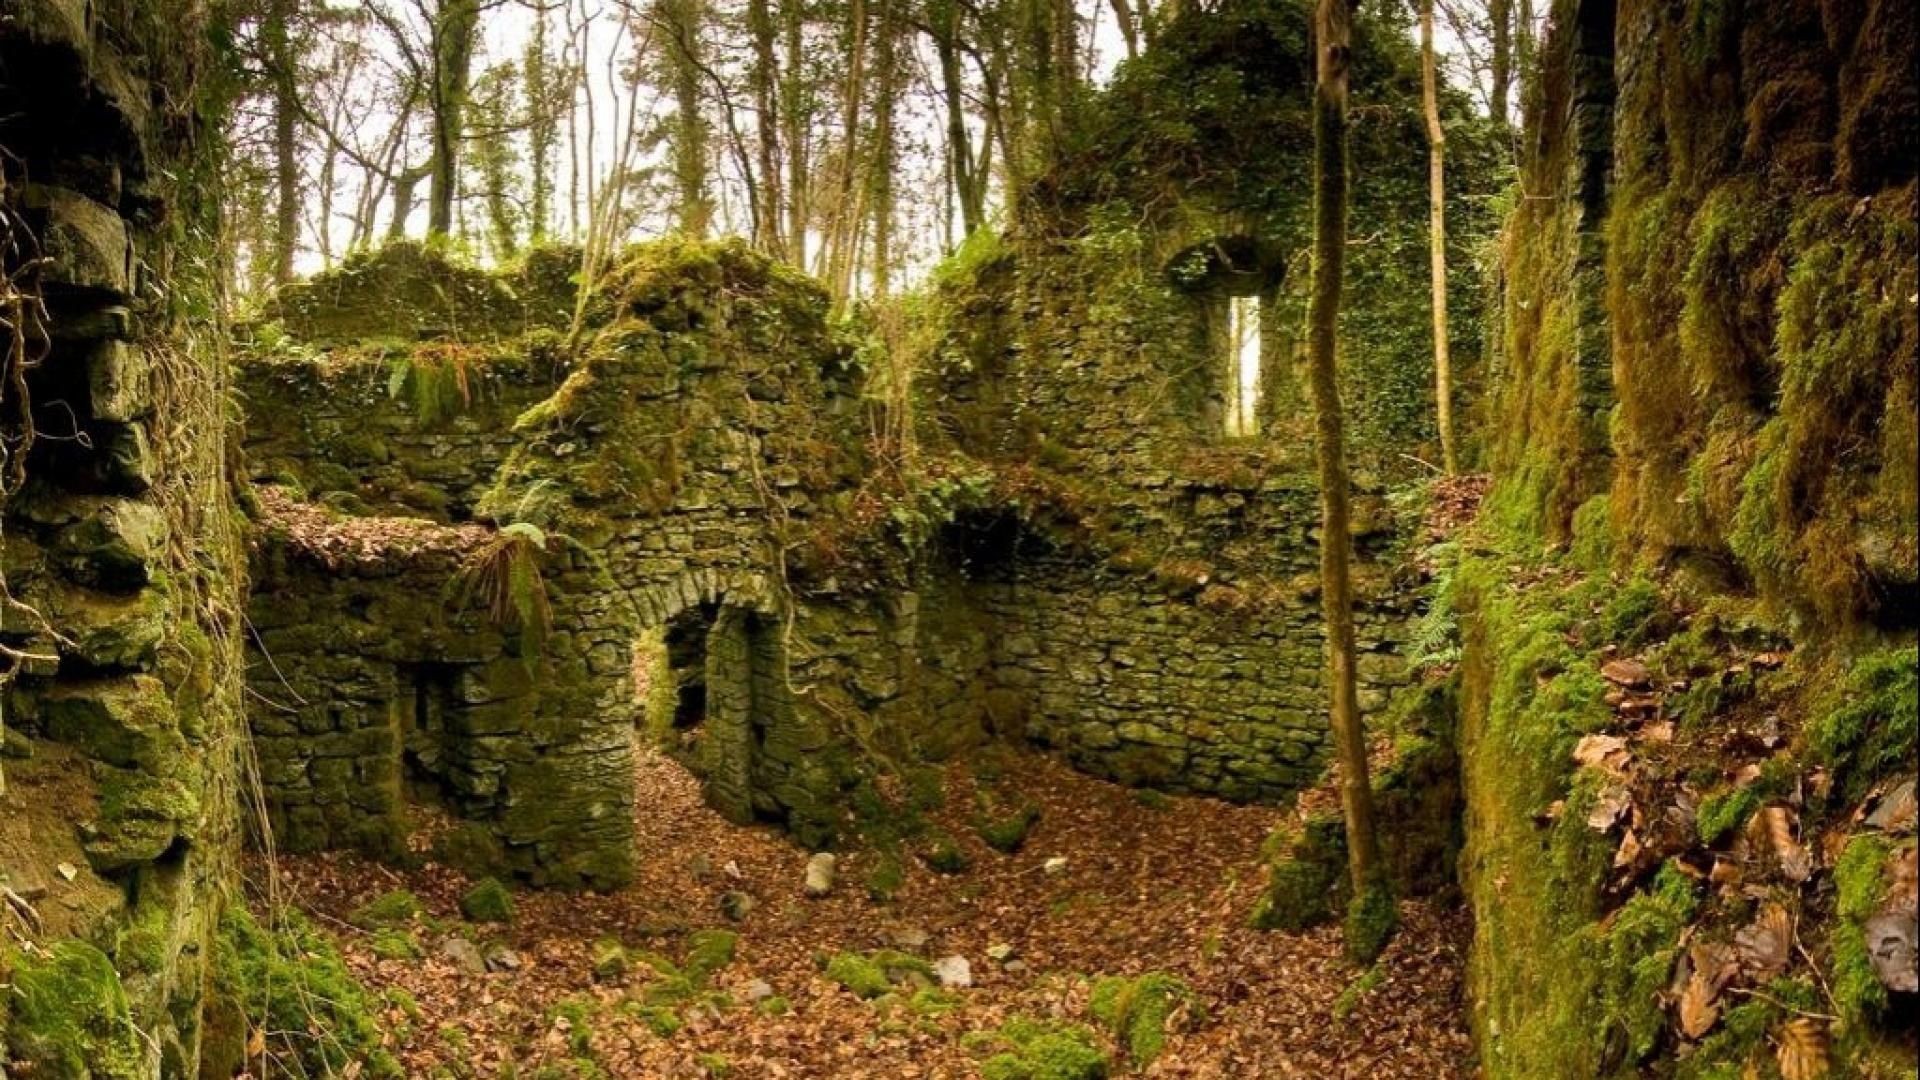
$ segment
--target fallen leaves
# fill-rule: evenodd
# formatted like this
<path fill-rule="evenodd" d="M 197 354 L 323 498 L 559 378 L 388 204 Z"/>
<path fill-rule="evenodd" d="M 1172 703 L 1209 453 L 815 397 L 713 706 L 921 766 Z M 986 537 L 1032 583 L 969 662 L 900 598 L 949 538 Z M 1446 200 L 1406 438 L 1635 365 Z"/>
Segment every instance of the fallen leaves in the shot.
<path fill-rule="evenodd" d="M 1743 970 L 1755 982 L 1766 982 L 1783 973 L 1791 960 L 1793 939 L 1793 921 L 1785 906 L 1771 901 L 1763 907 L 1752 923 L 1736 933 L 1735 943 Z"/>
<path fill-rule="evenodd" d="M 1784 876 L 1794 883 L 1804 883 L 1812 874 L 1814 866 L 1811 853 L 1795 836 L 1796 816 L 1790 808 L 1776 804 L 1764 807 L 1751 818 L 1748 824 L 1748 839 L 1755 849 L 1771 849 Z"/>
<path fill-rule="evenodd" d="M 1908 847 L 1893 856 L 1888 894 L 1881 907 L 1863 926 L 1870 963 L 1876 975 L 1888 989 L 1905 993 L 1920 992 L 1920 880 L 1916 867 L 1916 848 Z"/>
<path fill-rule="evenodd" d="M 1681 1033 L 1690 1039 L 1699 1039 L 1712 1029 L 1720 1017 L 1719 995 L 1738 971 L 1738 965 L 1725 945 L 1710 943 L 1696 943 L 1687 950 L 1684 968 L 1686 976 L 1678 1002 L 1677 1017 Z"/>
<path fill-rule="evenodd" d="M 1783 1080 L 1816 1080 L 1827 1075 L 1830 1068 L 1829 1047 L 1830 1040 L 1826 1022 L 1810 1017 L 1797 1017 L 1786 1022 L 1779 1030 L 1777 1060 Z"/>
<path fill-rule="evenodd" d="M 1600 769 L 1612 775 L 1623 776 L 1631 759 L 1626 740 L 1618 736 L 1603 734 L 1589 734 L 1578 740 L 1572 758 L 1581 765 Z"/>

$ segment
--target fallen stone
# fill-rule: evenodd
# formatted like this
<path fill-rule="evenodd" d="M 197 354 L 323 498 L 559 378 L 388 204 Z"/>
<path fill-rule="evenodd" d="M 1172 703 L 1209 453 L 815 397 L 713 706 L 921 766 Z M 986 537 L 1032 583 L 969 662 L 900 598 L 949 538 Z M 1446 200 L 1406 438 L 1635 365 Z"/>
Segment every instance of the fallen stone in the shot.
<path fill-rule="evenodd" d="M 905 952 L 918 953 L 923 950 L 930 938 L 928 932 L 918 926 L 907 926 L 894 929 L 889 936 L 891 943 L 897 948 Z"/>
<path fill-rule="evenodd" d="M 1651 673 L 1645 664 L 1637 660 L 1629 659 L 1618 659 L 1607 662 L 1601 669 L 1601 675 L 1607 681 L 1619 686 L 1631 688 L 1643 688 L 1650 683 Z"/>
<path fill-rule="evenodd" d="M 751 1003 L 757 1003 L 774 996 L 775 990 L 773 986 L 763 979 L 756 978 L 749 981 L 744 988 L 743 993 L 747 1001 Z"/>
<path fill-rule="evenodd" d="M 629 965 L 629 957 L 626 949 L 619 940 L 609 937 L 604 937 L 595 941 L 591 948 L 592 971 L 596 979 L 602 981 L 614 980 L 625 974 Z"/>
<path fill-rule="evenodd" d="M 522 959 L 516 951 L 504 945 L 496 944 L 485 951 L 485 966 L 487 970 L 509 972 L 519 970 L 523 965 Z"/>
<path fill-rule="evenodd" d="M 995 943 L 988 946 L 986 953 L 988 957 L 996 962 L 1005 964 L 1015 956 L 1017 950 L 1011 944 L 1003 943 Z"/>
<path fill-rule="evenodd" d="M 488 964 L 479 947 L 467 938 L 451 934 L 440 943 L 439 955 L 459 970 L 472 974 L 484 974 L 488 969 Z"/>
<path fill-rule="evenodd" d="M 957 954 L 941 958 L 934 963 L 934 971 L 941 987 L 948 989 L 959 989 L 970 988 L 973 984 L 970 961 L 965 957 Z"/>
<path fill-rule="evenodd" d="M 750 894 L 737 890 L 724 893 L 720 899 L 721 911 L 726 918 L 732 921 L 741 921 L 750 913 L 755 905 L 754 899 Z"/>
<path fill-rule="evenodd" d="M 834 854 L 822 852 L 813 855 L 807 861 L 805 875 L 805 893 L 811 897 L 823 897 L 830 893 L 834 885 L 836 862 Z"/>

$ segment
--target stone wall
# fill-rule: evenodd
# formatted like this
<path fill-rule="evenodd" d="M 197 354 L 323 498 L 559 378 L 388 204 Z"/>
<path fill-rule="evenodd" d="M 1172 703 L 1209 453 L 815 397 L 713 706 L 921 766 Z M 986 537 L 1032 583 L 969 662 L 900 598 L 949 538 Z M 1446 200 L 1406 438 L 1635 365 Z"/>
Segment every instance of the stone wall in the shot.
<path fill-rule="evenodd" d="M 460 576 L 497 536 L 482 526 L 444 527 L 420 520 L 338 516 L 265 488 L 254 559 L 252 724 L 275 842 L 284 851 L 350 846 L 386 856 L 401 853 L 416 830 L 442 814 L 470 824 L 447 845 L 446 855 L 478 872 L 512 873 L 539 884 L 609 887 L 623 883 L 631 870 L 633 709 L 574 714 L 538 707 L 539 697 L 563 694 L 579 683 L 614 682 L 626 642 L 581 643 L 578 627 L 559 621 L 547 630 L 554 648 L 535 643 L 522 627 L 503 627 L 461 595 Z M 564 551 L 546 557 L 546 588 L 568 589 L 571 571 Z"/>
<path fill-rule="evenodd" d="M 476 351 L 464 376 L 468 387 L 425 416 L 410 373 L 396 378 L 395 365 L 408 365 L 420 347 L 414 344 L 315 353 L 254 351 L 236 370 L 236 385 L 246 410 L 245 455 L 252 480 L 296 487 L 308 496 L 357 513 L 418 516 L 440 521 L 467 521 L 515 442 L 512 423 L 526 409 L 552 395 L 562 375 L 537 344 L 517 339 Z"/>
<path fill-rule="evenodd" d="M 228 454 L 224 366 L 204 314 L 216 305 L 209 178 L 217 141 L 206 129 L 219 108 L 198 96 L 206 12 L 200 3 L 151 4 L 128 0 L 10 0 L 0 17 L 0 344 L 5 480 L 0 482 L 0 560 L 8 603 L 0 621 L 0 777 L 0 884 L 35 907 L 37 919 L 0 904 L 0 1074 L 68 1075 L 75 1062 L 89 1075 L 120 1080 L 196 1073 L 211 924 L 232 884 L 239 707 L 237 620 L 245 572 L 223 468 Z"/>

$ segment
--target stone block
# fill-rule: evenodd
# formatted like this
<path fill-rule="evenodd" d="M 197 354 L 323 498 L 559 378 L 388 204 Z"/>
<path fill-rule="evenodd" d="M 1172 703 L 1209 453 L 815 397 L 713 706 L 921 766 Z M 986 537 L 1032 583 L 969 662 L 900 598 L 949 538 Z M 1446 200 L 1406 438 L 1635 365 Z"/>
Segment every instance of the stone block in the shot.
<path fill-rule="evenodd" d="M 130 293 L 132 269 L 132 250 L 124 222 L 117 212 L 69 189 L 31 184 L 24 186 L 21 198 L 23 207 L 38 224 L 42 251 L 52 262 L 43 275 L 48 283 L 124 296 Z"/>
<path fill-rule="evenodd" d="M 42 722 L 52 739 L 74 746 L 92 758 L 116 766 L 165 773 L 176 767 L 185 748 L 166 687 L 157 679 L 143 674 L 126 677 L 63 682 L 45 691 L 38 703 Z"/>
<path fill-rule="evenodd" d="M 87 360 L 90 402 L 95 419 L 125 424 L 145 415 L 151 410 L 151 369 L 142 350 L 116 337 L 106 335 L 96 342 L 89 352 Z"/>
<path fill-rule="evenodd" d="M 167 542 L 169 528 L 158 506 L 126 498 L 89 499 L 77 507 L 79 518 L 60 531 L 52 547 L 68 578 L 78 583 L 115 591 L 129 591 L 147 585 Z"/>

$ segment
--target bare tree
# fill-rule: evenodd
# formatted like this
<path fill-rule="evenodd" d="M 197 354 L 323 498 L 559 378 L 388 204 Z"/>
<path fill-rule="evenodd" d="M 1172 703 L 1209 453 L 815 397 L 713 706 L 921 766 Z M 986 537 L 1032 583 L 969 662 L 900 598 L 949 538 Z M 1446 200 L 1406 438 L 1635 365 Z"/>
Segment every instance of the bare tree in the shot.
<path fill-rule="evenodd" d="M 1316 85 L 1314 112 L 1314 234 L 1309 320 L 1309 374 L 1315 413 L 1322 510 L 1321 545 L 1322 599 L 1329 664 L 1332 727 L 1337 745 L 1349 864 L 1356 913 L 1377 905 L 1382 887 L 1365 734 L 1357 696 L 1351 571 L 1350 478 L 1346 460 L 1337 353 L 1347 227 L 1349 172 L 1347 103 L 1351 52 L 1351 14 L 1347 0 L 1318 0 L 1315 13 Z M 1348 947 L 1358 957 L 1369 961 L 1385 941 L 1357 941 L 1353 918 L 1349 919 Z"/>
<path fill-rule="evenodd" d="M 1434 49 L 1434 0 L 1421 0 L 1420 23 L 1424 113 L 1429 142 L 1430 256 L 1432 323 L 1437 424 L 1445 473 L 1451 477 L 1459 472 L 1452 420 L 1451 384 L 1447 286 L 1445 205 L 1445 134 L 1439 113 L 1437 68 Z"/>

